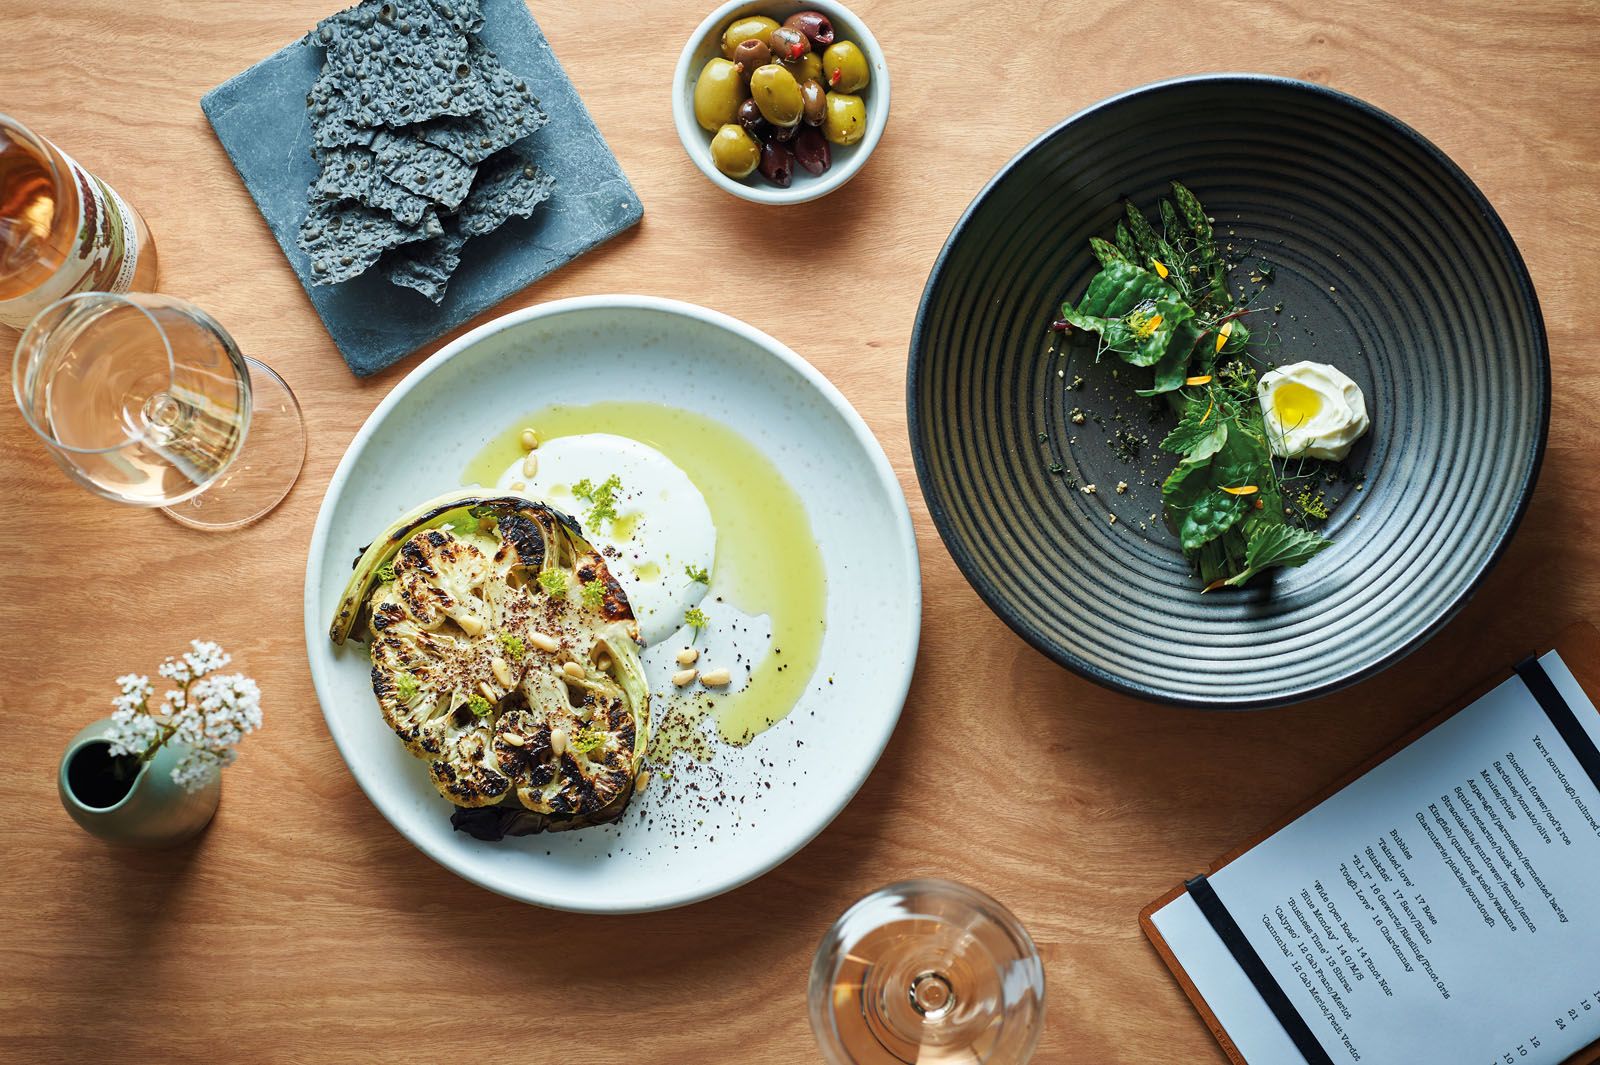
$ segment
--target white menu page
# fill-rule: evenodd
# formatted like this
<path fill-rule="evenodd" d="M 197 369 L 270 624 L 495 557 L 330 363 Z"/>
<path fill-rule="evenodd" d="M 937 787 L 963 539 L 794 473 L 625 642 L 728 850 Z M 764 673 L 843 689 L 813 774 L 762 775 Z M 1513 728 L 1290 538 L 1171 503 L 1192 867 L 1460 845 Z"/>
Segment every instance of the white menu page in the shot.
<path fill-rule="evenodd" d="M 1216 895 L 1331 1060 L 1376 1065 L 1555 1065 L 1600 1038 L 1600 792 L 1520 677 L 1513 677 L 1208 878 Z M 1158 930 L 1249 1065 L 1301 1065 L 1305 1060 L 1187 892 L 1152 915 Z M 1600 744 L 1600 714 L 1555 652 L 1539 662 L 1590 737 Z"/>

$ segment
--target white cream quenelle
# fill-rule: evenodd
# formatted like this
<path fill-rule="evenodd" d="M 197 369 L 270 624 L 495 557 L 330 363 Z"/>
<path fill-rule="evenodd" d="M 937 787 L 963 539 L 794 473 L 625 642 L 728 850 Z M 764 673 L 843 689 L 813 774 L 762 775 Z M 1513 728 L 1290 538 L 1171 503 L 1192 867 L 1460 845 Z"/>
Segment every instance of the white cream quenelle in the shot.
<path fill-rule="evenodd" d="M 1269 371 L 1258 380 L 1257 392 L 1272 452 L 1279 457 L 1344 460 L 1353 445 L 1371 426 L 1360 386 L 1334 366 L 1304 360 Z"/>

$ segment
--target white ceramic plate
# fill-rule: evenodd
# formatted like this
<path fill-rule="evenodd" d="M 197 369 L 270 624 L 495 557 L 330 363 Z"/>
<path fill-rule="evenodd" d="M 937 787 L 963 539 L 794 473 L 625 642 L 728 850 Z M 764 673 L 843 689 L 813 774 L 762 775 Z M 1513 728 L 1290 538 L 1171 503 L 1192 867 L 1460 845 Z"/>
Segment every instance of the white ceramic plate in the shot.
<path fill-rule="evenodd" d="M 910 681 L 919 636 L 921 592 L 916 544 L 902 491 L 880 447 L 849 404 L 817 371 L 777 341 L 735 319 L 688 304 L 636 296 L 595 296 L 559 301 L 507 315 L 463 336 L 428 359 L 392 390 L 360 429 L 331 480 L 311 541 L 305 588 L 306 636 L 312 677 L 333 739 L 365 793 L 395 828 L 433 859 L 476 884 L 519 900 L 575 911 L 628 912 L 674 907 L 710 897 L 760 876 L 795 853 L 836 816 L 868 776 L 893 731 Z M 779 467 L 803 501 L 827 571 L 826 631 L 814 680 L 790 716 L 744 748 L 722 747 L 714 760 L 728 801 L 678 809 L 663 788 L 647 788 L 617 825 L 486 843 L 451 830 L 450 807 L 382 720 L 369 685 L 367 648 L 354 642 L 336 649 L 325 634 L 357 551 L 399 514 L 426 498 L 459 487 L 463 469 L 488 438 L 546 405 L 591 403 L 601 399 L 648 401 L 689 409 L 733 428 Z"/>

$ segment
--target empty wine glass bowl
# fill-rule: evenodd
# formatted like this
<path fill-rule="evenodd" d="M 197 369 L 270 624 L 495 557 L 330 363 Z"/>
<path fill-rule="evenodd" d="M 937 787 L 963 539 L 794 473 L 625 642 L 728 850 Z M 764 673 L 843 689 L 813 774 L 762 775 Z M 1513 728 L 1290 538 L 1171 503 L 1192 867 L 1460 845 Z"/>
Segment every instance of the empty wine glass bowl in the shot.
<path fill-rule="evenodd" d="M 832 1065 L 931 1065 L 1020 1065 L 1031 1057 L 1043 1027 L 1045 983 L 1041 960 L 1027 931 L 1002 904 L 976 890 L 943 880 L 918 880 L 889 885 L 861 899 L 842 916 L 821 942 L 811 969 L 809 991 L 811 1022 L 825 1060 Z"/>

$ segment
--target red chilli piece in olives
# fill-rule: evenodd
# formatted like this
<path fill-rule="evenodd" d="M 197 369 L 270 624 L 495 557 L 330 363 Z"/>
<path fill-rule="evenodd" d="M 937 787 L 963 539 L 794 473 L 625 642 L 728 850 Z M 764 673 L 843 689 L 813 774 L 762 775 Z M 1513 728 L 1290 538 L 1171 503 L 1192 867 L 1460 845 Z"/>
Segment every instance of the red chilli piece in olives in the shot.
<path fill-rule="evenodd" d="M 775 59 L 796 60 L 812 51 L 812 43 L 804 33 L 796 29 L 780 26 L 769 34 L 767 41 L 771 54 Z"/>
<path fill-rule="evenodd" d="M 795 158 L 803 168 L 812 174 L 820 176 L 831 167 L 831 150 L 828 142 L 819 129 L 815 127 L 805 127 L 798 133 L 793 143 L 793 151 Z"/>
<path fill-rule="evenodd" d="M 798 30 L 810 40 L 814 48 L 821 50 L 835 42 L 835 33 L 831 22 L 825 14 L 815 10 L 796 13 L 784 21 L 783 26 L 789 28 Z"/>
<path fill-rule="evenodd" d="M 740 43 L 734 50 L 733 61 L 741 67 L 741 76 L 747 84 L 755 70 L 771 61 L 771 51 L 767 43 L 757 38 L 750 38 Z"/>
<path fill-rule="evenodd" d="M 788 188 L 791 184 L 795 157 L 786 145 L 769 140 L 762 145 L 759 167 L 761 174 L 771 183 L 781 188 Z"/>
<path fill-rule="evenodd" d="M 759 107 L 753 99 L 747 98 L 739 106 L 736 113 L 736 120 L 738 124 L 754 137 L 759 140 L 763 140 L 770 136 L 770 125 L 761 113 Z"/>

